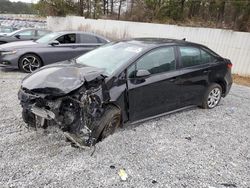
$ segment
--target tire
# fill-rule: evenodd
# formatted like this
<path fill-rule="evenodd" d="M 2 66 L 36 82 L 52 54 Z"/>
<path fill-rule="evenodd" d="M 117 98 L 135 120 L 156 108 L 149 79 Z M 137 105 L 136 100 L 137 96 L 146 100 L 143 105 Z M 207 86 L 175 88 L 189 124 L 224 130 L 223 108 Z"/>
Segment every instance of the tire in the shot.
<path fill-rule="evenodd" d="M 29 73 L 33 72 L 42 66 L 42 61 L 40 57 L 34 54 L 26 54 L 22 56 L 19 60 L 19 66 L 20 70 L 24 72 Z"/>
<path fill-rule="evenodd" d="M 23 109 L 22 112 L 22 116 L 23 120 L 27 125 L 29 127 L 35 127 L 36 125 L 35 115 L 28 111 L 29 110 Z"/>
<path fill-rule="evenodd" d="M 105 111 L 100 121 L 101 124 L 105 125 L 103 130 L 102 130 L 101 134 L 99 138 L 99 140 L 102 140 L 107 137 L 111 135 L 115 132 L 116 128 L 119 127 L 119 126 L 121 122 L 121 113 L 119 109 L 117 107 L 113 106 L 108 106 L 105 110 Z"/>
<path fill-rule="evenodd" d="M 201 107 L 205 109 L 211 109 L 217 106 L 219 103 L 221 99 L 222 95 L 222 87 L 218 84 L 214 83 L 210 85 L 207 90 L 203 98 L 202 104 Z"/>

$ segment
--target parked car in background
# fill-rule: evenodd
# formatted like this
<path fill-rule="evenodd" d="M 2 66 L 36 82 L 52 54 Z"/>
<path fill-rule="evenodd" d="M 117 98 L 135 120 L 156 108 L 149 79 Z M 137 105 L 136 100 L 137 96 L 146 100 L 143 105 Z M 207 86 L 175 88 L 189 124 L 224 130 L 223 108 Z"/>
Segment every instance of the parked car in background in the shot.
<path fill-rule="evenodd" d="M 36 40 L 49 33 L 50 33 L 50 31 L 41 29 L 35 29 L 32 28 L 28 29 L 23 29 L 12 32 L 7 34 L 3 36 L 0 36 L 0 45 L 3 44 L 11 42 L 19 41 Z"/>
<path fill-rule="evenodd" d="M 19 95 L 19 99 L 23 108 L 23 119 L 30 126 L 35 127 L 39 126 L 44 128 L 51 125 L 58 125 L 65 133 L 66 137 L 78 146 L 90 146 L 103 139 L 114 132 L 117 127 L 123 123 L 132 123 L 143 121 L 163 115 L 167 113 L 174 112 L 196 106 L 201 106 L 202 108 L 211 109 L 218 105 L 222 97 L 226 96 L 230 90 L 232 83 L 231 69 L 232 63 L 227 59 L 220 56 L 205 46 L 180 40 L 146 38 L 121 41 L 108 44 L 81 56 L 70 62 L 64 62 L 44 67 L 23 79 Z"/>
<path fill-rule="evenodd" d="M 18 29 L 10 26 L 0 26 L 0 36 L 4 36 L 15 31 L 16 30 Z"/>
<path fill-rule="evenodd" d="M 93 49 L 109 42 L 109 40 L 101 36 L 90 33 L 82 32 L 53 32 L 55 33 L 50 33 L 39 39 L 35 41 L 31 41 L 15 42 L 7 44 L 0 45 L 0 66 L 2 67 L 19 69 L 25 72 L 32 72 L 41 67 L 46 65 L 60 61 L 69 60 L 85 53 Z"/>
<path fill-rule="evenodd" d="M 2 25 L 17 28 L 17 29 L 32 28 L 46 29 L 47 27 L 46 20 L 36 18 L 32 19 L 28 18 L 19 18 L 7 17 L 9 16 L 1 17 L 0 15 L 0 25 Z"/>

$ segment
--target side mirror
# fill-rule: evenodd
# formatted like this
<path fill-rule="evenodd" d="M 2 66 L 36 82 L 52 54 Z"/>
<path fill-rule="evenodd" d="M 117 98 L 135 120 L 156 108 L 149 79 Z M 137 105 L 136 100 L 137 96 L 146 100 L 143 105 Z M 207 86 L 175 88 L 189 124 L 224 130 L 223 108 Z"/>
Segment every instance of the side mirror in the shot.
<path fill-rule="evenodd" d="M 18 34 L 14 36 L 18 39 L 20 39 L 20 35 Z"/>
<path fill-rule="evenodd" d="M 54 46 L 56 46 L 60 44 L 59 41 L 55 40 L 51 42 L 50 41 L 49 45 Z"/>
<path fill-rule="evenodd" d="M 126 81 L 127 81 L 125 72 L 123 72 L 118 76 L 117 81 L 117 85 L 121 85 L 126 83 Z"/>
<path fill-rule="evenodd" d="M 148 70 L 138 70 L 136 73 L 136 77 L 140 78 L 147 77 L 151 74 Z"/>

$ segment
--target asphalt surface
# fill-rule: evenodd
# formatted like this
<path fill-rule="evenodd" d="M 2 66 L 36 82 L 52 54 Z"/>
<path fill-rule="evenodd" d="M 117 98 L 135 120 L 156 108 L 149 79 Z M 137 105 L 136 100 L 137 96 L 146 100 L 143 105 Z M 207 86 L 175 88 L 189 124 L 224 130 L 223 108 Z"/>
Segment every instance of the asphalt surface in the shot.
<path fill-rule="evenodd" d="M 42 130 L 35 131 L 26 129 L 21 117 L 21 108 L 17 99 L 17 92 L 20 86 L 20 80 L 26 75 L 15 71 L 0 71 L 0 187 L 120 187 L 205 187 L 209 188 L 242 187 L 250 187 L 250 88 L 233 84 L 231 92 L 226 98 L 222 100 L 219 106 L 212 110 L 205 110 L 198 108 L 192 109 L 155 119 L 136 126 L 130 126 L 119 130 L 113 135 L 96 145 L 96 149 L 92 157 L 93 148 L 84 150 L 71 147 L 57 128 L 50 128 L 46 131 Z M 128 176 L 127 181 L 121 181 L 117 171 L 124 168 Z"/>

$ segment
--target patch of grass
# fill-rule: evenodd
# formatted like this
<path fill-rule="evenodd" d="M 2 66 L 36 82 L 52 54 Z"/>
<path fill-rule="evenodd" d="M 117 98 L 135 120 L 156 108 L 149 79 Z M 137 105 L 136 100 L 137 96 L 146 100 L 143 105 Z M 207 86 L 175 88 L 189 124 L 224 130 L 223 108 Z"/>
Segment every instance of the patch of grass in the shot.
<path fill-rule="evenodd" d="M 233 82 L 237 84 L 242 85 L 249 86 L 250 88 L 250 77 L 245 77 L 235 74 L 233 74 Z"/>

